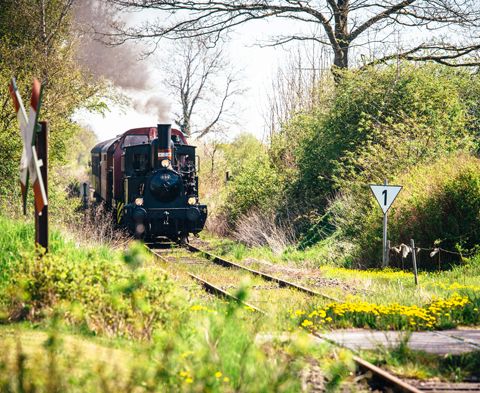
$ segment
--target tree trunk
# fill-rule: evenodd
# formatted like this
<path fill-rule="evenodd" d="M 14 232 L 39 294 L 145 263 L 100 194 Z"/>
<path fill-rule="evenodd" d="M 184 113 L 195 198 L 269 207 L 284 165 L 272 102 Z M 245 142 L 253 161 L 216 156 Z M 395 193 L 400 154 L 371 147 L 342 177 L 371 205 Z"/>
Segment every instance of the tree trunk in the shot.
<path fill-rule="evenodd" d="M 333 69 L 335 76 L 335 78 L 338 82 L 339 75 L 334 71 L 348 69 L 349 64 L 348 61 L 348 55 L 350 43 L 349 36 L 348 27 L 349 5 L 349 0 L 337 0 L 338 9 L 335 13 L 334 17 L 335 21 L 335 32 L 336 44 L 334 47 L 334 65 Z"/>
<path fill-rule="evenodd" d="M 348 57 L 349 47 L 347 43 L 345 46 L 343 46 L 337 50 L 334 51 L 334 64 L 335 68 L 342 69 L 347 69 L 349 65 L 348 62 Z"/>

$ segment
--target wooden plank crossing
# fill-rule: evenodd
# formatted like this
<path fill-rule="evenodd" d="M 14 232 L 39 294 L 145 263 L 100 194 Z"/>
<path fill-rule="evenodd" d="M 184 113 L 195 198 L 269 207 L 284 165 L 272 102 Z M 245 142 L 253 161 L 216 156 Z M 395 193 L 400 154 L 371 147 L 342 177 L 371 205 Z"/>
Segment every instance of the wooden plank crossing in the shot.
<path fill-rule="evenodd" d="M 470 383 L 466 382 L 456 383 L 443 382 L 429 381 L 421 381 L 409 380 L 408 382 L 420 390 L 425 392 L 429 392 L 436 393 L 434 392 L 443 393 L 463 393 L 480 392 L 480 383 Z"/>
<path fill-rule="evenodd" d="M 409 348 L 416 351 L 421 351 L 441 356 L 448 355 L 459 355 L 465 353 L 480 351 L 480 331 L 476 330 L 450 330 L 438 332 L 412 332 L 408 341 Z M 387 348 L 393 348 L 399 345 L 406 336 L 406 332 L 390 331 L 374 331 L 363 329 L 347 329 L 328 332 L 322 334 L 323 337 L 340 345 L 356 351 L 359 350 L 374 350 L 382 347 Z"/>

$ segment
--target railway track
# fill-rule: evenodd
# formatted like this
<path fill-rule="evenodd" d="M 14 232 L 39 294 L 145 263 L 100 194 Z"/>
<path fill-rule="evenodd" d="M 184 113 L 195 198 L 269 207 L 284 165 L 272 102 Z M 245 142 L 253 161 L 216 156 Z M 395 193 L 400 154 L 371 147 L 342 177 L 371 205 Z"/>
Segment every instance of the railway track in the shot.
<path fill-rule="evenodd" d="M 275 282 L 281 287 L 291 288 L 307 294 L 311 296 L 317 296 L 322 297 L 331 301 L 339 302 L 339 300 L 331 296 L 321 293 L 309 288 L 262 272 L 237 263 L 232 262 L 203 250 L 190 244 L 186 244 L 186 248 L 190 251 L 198 253 L 204 256 L 204 257 L 221 266 L 239 269 L 246 271 L 254 275 L 262 278 L 267 281 Z"/>
<path fill-rule="evenodd" d="M 470 384 L 466 383 L 460 384 L 430 382 L 426 383 L 406 381 L 378 367 L 354 354 L 353 359 L 359 372 L 366 376 L 370 386 L 374 390 L 379 390 L 389 392 L 414 393 L 430 392 L 455 393 L 465 393 L 480 391 L 480 384 Z M 299 292 L 309 297 L 320 297 L 332 301 L 338 301 L 337 299 L 306 287 L 271 275 L 225 259 L 212 254 L 195 246 L 188 244 L 185 248 L 189 251 L 196 254 L 209 261 L 224 268 L 242 271 L 266 281 L 274 283 L 279 287 L 269 289 L 286 289 Z M 267 311 L 240 299 L 217 284 L 213 283 L 193 272 L 186 270 L 184 274 L 201 285 L 205 291 L 217 296 L 241 303 L 246 307 L 262 315 L 268 315 Z M 154 245 L 146 245 L 146 248 L 165 263 L 167 264 L 171 263 L 165 253 L 153 248 Z M 327 339 L 320 334 L 310 334 L 317 340 L 327 341 L 337 346 L 337 344 Z M 190 262 L 186 264 L 193 266 L 198 265 L 198 262 Z"/>

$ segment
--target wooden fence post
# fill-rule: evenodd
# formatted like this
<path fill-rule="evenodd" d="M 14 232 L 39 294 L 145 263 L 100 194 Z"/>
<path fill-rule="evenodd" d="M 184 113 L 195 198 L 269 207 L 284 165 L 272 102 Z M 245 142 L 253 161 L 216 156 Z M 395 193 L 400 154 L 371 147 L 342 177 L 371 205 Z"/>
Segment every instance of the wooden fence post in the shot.
<path fill-rule="evenodd" d="M 411 239 L 412 258 L 413 267 L 414 273 L 415 285 L 418 285 L 418 276 L 416 258 L 416 251 L 415 246 L 414 239 Z"/>

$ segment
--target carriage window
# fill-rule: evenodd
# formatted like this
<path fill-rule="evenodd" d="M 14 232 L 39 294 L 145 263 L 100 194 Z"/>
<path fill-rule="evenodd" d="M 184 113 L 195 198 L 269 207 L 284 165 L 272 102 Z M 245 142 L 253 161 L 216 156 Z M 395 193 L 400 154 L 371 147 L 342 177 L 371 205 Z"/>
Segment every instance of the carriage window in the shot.
<path fill-rule="evenodd" d="M 145 144 L 149 142 L 149 139 L 147 135 L 127 135 L 124 140 L 123 144 L 123 148 L 131 146 Z"/>
<path fill-rule="evenodd" d="M 135 154 L 134 153 L 132 165 L 134 170 L 137 171 L 143 171 L 147 170 L 148 159 L 147 155 L 143 154 L 137 154 L 139 153 Z"/>

